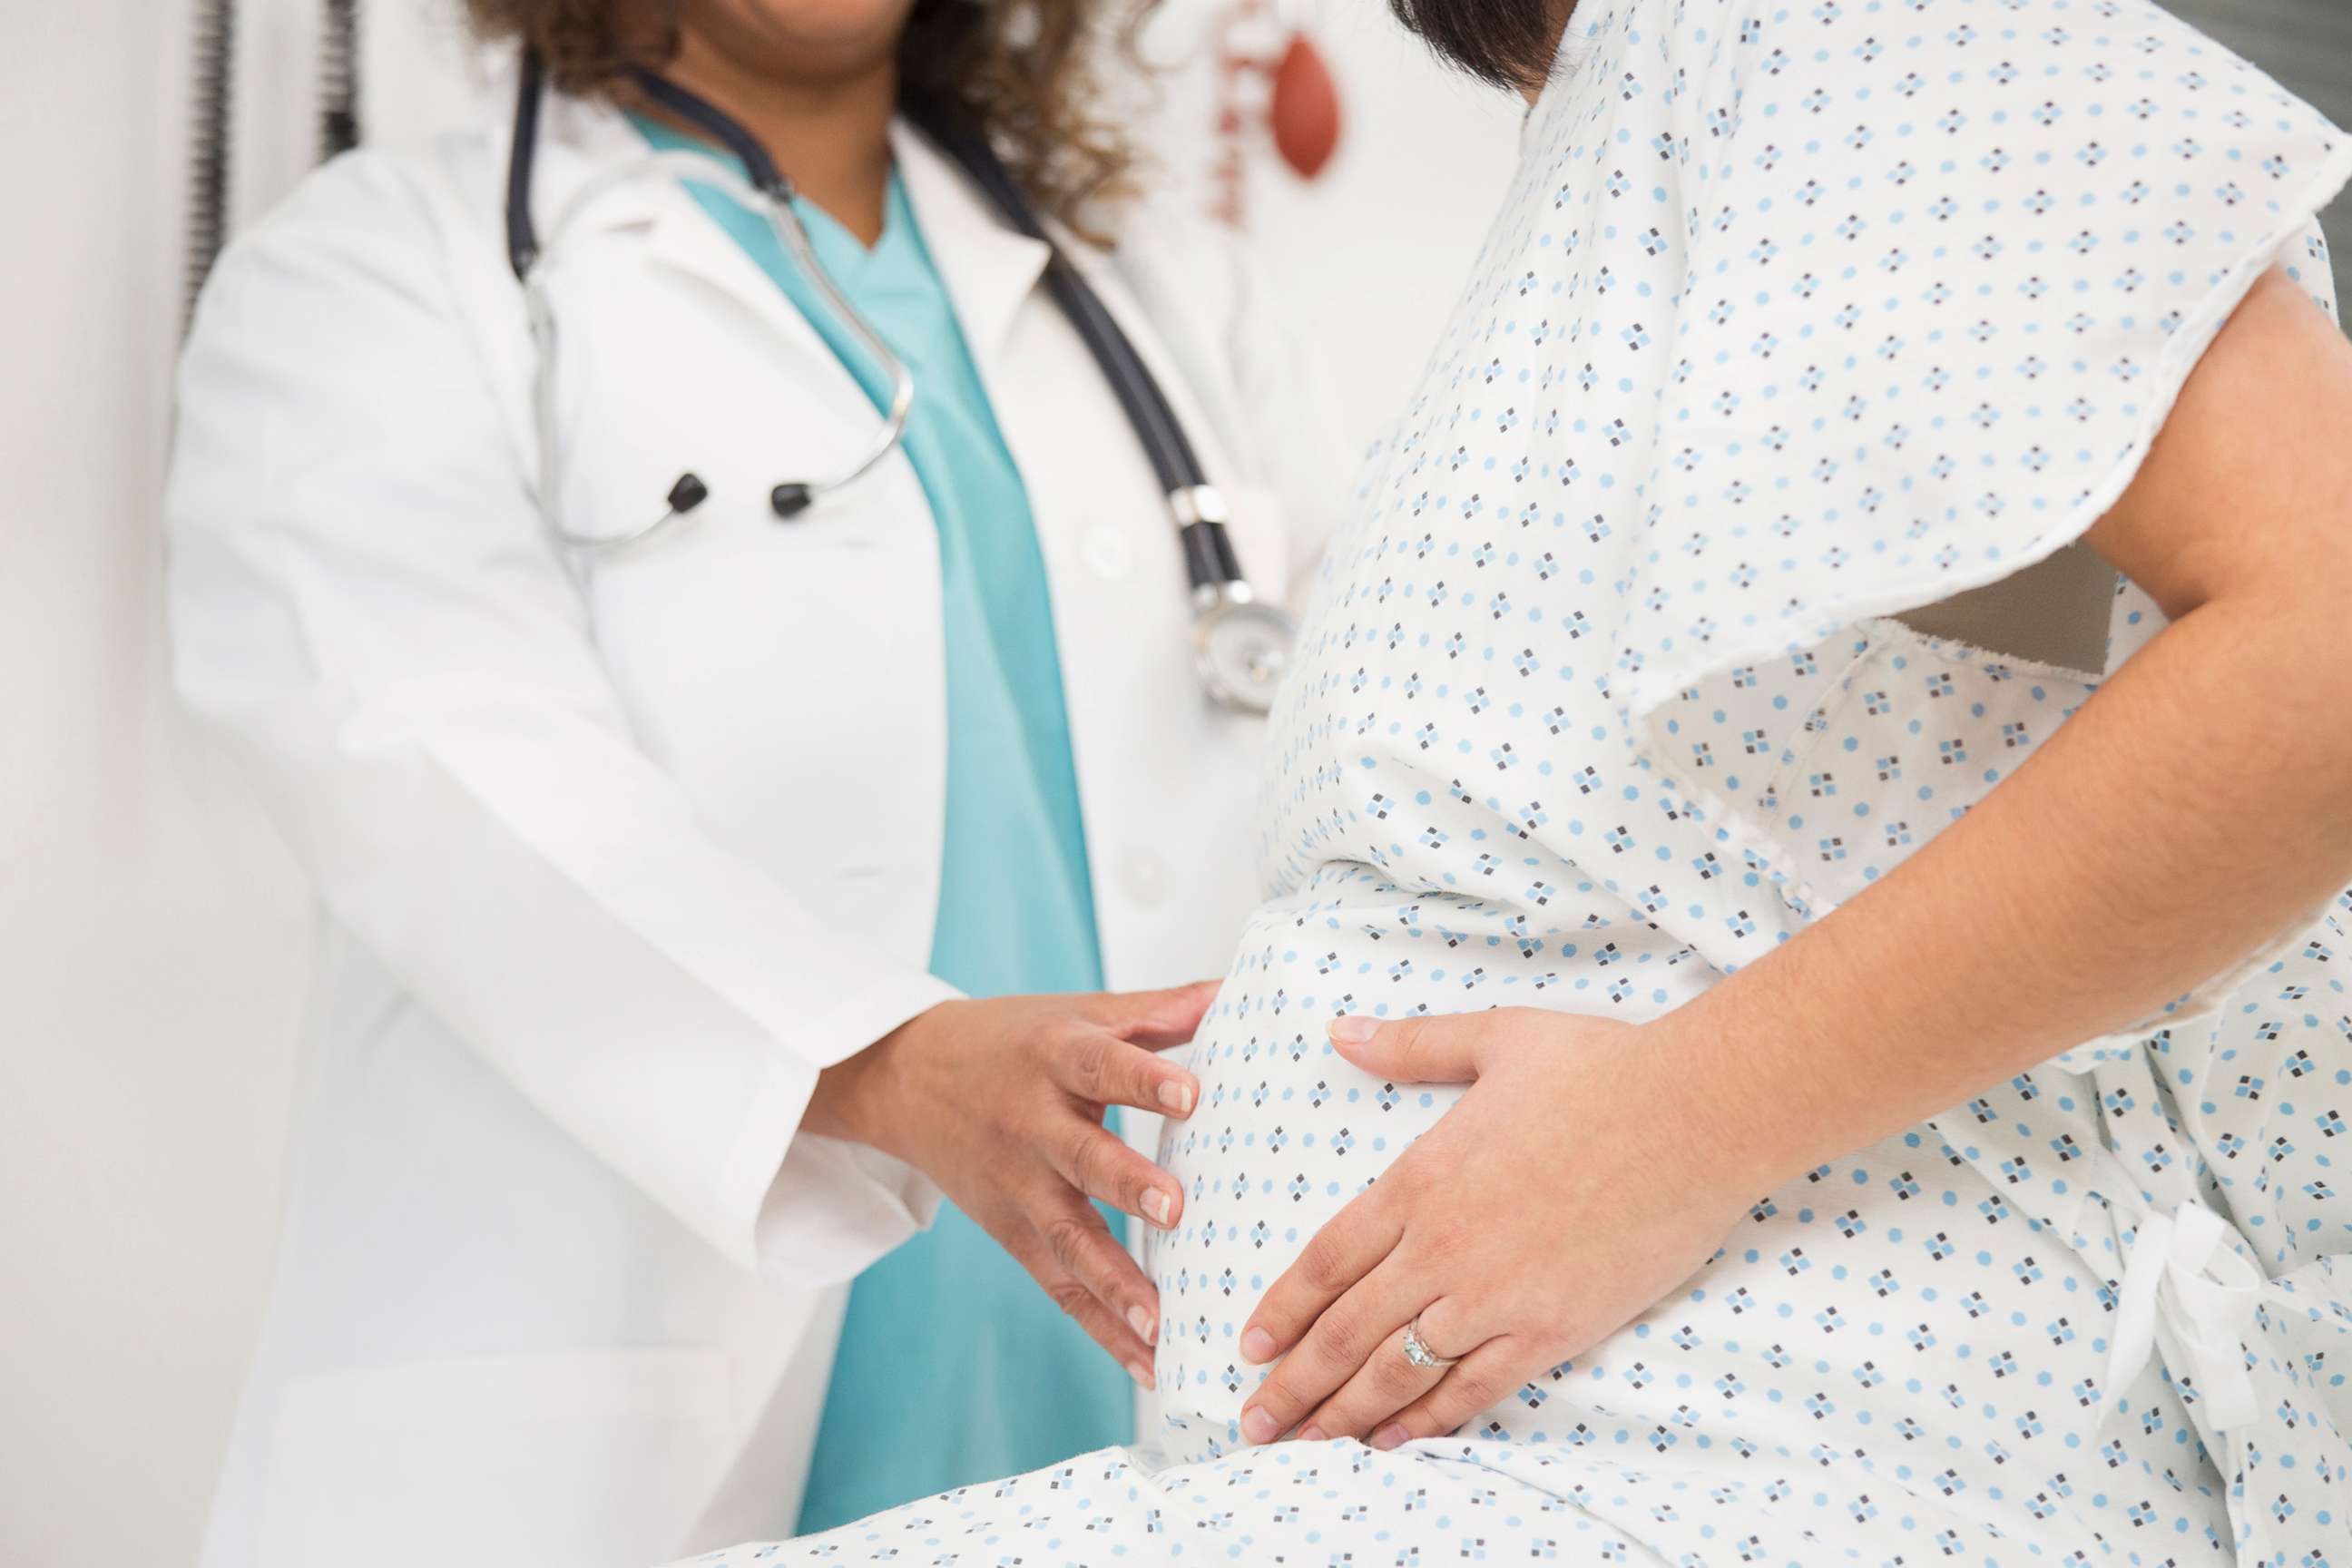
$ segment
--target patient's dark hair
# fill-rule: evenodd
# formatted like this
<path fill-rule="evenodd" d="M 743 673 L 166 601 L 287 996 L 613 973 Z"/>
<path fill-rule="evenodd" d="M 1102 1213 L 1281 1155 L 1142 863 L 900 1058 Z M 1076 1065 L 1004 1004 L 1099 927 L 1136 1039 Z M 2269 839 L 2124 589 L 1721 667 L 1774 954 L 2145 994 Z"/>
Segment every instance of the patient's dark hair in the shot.
<path fill-rule="evenodd" d="M 1134 157 L 1128 138 L 1100 107 L 1093 65 L 1106 0 L 916 0 L 898 50 L 902 89 L 947 101 L 990 138 L 1033 201 L 1087 233 L 1091 205 L 1126 195 Z M 571 92 L 624 92 L 632 66 L 660 67 L 673 56 L 678 40 L 679 0 L 464 0 L 477 32 L 484 37 L 520 39 L 539 49 L 556 85 Z M 1118 42 L 1129 46 L 1150 0 L 1129 11 Z"/>
<path fill-rule="evenodd" d="M 1572 0 L 1389 0 L 1397 19 L 1443 59 L 1475 77 L 1496 86 L 1518 89 L 1538 86 L 1548 76 L 1561 26 L 1573 8 Z"/>

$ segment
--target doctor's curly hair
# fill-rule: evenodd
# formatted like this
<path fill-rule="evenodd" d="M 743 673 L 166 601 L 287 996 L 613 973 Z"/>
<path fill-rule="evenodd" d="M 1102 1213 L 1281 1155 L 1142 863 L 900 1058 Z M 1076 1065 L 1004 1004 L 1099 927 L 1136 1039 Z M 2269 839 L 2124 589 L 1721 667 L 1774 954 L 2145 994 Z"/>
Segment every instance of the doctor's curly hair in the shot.
<path fill-rule="evenodd" d="M 1118 126 L 1098 112 L 1099 85 L 1093 69 L 1098 0 L 915 0 L 898 49 L 901 93 L 959 108 L 973 129 L 986 135 L 1036 205 L 1095 239 L 1105 237 L 1087 217 L 1130 192 L 1136 153 Z M 614 92 L 633 66 L 658 68 L 675 55 L 679 40 L 678 0 L 464 0 L 475 30 L 484 39 L 515 39 L 537 47 L 556 87 L 577 93 Z M 1155 0 L 1140 0 L 1116 34 L 1121 52 L 1132 60 L 1135 31 Z"/>

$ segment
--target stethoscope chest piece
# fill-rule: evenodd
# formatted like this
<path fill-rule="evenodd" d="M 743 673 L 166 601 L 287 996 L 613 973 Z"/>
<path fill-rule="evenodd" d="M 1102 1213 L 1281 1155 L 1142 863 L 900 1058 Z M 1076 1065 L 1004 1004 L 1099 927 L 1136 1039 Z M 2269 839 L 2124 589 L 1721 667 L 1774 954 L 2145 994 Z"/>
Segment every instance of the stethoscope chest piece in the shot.
<path fill-rule="evenodd" d="M 1196 590 L 1192 637 L 1197 672 L 1210 697 L 1220 705 L 1243 713 L 1268 714 L 1291 657 L 1297 629 L 1293 620 L 1280 609 L 1252 598 L 1245 582 L 1208 584 Z"/>

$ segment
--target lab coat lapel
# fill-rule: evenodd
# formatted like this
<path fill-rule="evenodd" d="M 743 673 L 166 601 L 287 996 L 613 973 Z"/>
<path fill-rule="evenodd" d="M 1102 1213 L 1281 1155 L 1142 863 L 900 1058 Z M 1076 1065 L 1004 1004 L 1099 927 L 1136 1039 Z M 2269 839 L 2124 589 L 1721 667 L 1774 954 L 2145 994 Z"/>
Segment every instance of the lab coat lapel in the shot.
<path fill-rule="evenodd" d="M 677 180 L 649 172 L 647 179 L 628 181 L 598 201 L 582 223 L 601 232 L 636 226 L 646 232 L 650 254 L 662 265 L 709 286 L 738 304 L 772 332 L 795 360 L 795 374 L 808 375 L 833 406 L 854 406 L 865 395 L 820 335 L 758 263 L 700 205 Z M 567 180 L 551 176 L 533 202 L 543 230 L 583 179 L 646 156 L 649 149 L 622 112 L 601 101 L 558 94 L 548 101 L 545 142 L 579 156 Z"/>
<path fill-rule="evenodd" d="M 777 336 L 796 356 L 809 361 L 810 374 L 838 376 L 841 385 L 828 389 L 826 396 L 862 396 L 845 367 L 799 310 L 749 253 L 680 188 L 676 202 L 658 213 L 647 240 L 656 260 L 727 295 Z"/>
<path fill-rule="evenodd" d="M 900 119 L 891 126 L 894 157 L 928 250 L 944 280 L 973 360 L 992 397 L 999 395 L 997 369 L 1016 316 L 1036 289 L 1050 253 L 1046 244 L 1019 233 L 944 155 Z M 858 395 L 856 384 L 820 336 L 753 259 L 673 180 L 631 182 L 598 203 L 590 222 L 601 229 L 636 226 L 647 230 L 649 247 L 661 263 L 720 291 L 740 305 L 809 363 L 810 374 L 838 380 L 825 392 L 828 398 Z M 578 154 L 587 169 L 599 170 L 645 154 L 643 140 L 620 112 L 600 102 L 560 96 L 549 102 L 546 142 Z M 538 195 L 534 206 L 545 225 L 560 208 L 567 192 L 560 186 Z"/>
<path fill-rule="evenodd" d="M 1018 232 L 950 161 L 902 120 L 893 122 L 892 142 L 898 171 L 927 248 L 947 288 L 968 348 L 992 402 L 1003 395 L 998 368 L 1016 316 L 1036 289 L 1050 253 L 1046 244 Z"/>
<path fill-rule="evenodd" d="M 933 259 L 945 279 L 970 349 L 992 401 L 1003 406 L 1008 389 L 1000 367 L 1017 317 L 1033 300 L 1040 310 L 1056 310 L 1039 287 L 1052 247 L 1016 230 L 951 161 L 902 120 L 893 124 L 893 142 L 903 179 Z M 1214 428 L 1192 395 L 1192 379 L 1184 374 L 1102 251 L 1076 238 L 1050 216 L 1044 223 L 1070 265 L 1087 280 L 1169 400 L 1211 477 L 1231 471 Z"/>

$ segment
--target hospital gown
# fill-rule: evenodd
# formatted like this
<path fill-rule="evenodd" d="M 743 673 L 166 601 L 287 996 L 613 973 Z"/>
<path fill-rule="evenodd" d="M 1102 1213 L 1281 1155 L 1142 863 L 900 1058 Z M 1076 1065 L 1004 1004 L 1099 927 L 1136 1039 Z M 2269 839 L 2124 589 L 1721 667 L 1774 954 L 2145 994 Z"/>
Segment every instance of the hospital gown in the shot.
<path fill-rule="evenodd" d="M 1149 1253 L 1164 1313 L 1157 1439 L 936 1498 L 807 1540 L 718 1554 L 712 1563 L 1427 1565 L 1438 1563 L 2352 1565 L 2352 1205 L 2336 1163 L 2352 1151 L 2352 904 L 2336 899 L 2288 937 L 2155 1015 L 1761 1196 L 1713 1262 L 1627 1327 L 1448 1436 L 1379 1454 L 1349 1440 L 1245 1448 L 1234 1423 L 1262 1374 L 1237 1353 L 1240 1325 L 1311 1234 L 1441 1116 L 1458 1090 L 1374 1081 L 1328 1049 L 1329 1018 L 1522 1005 L 1643 1021 L 1688 1000 L 1881 877 L 2002 780 L 2082 704 L 2100 677 L 1931 639 L 1890 616 L 2002 578 L 2077 538 L 2125 489 L 2193 364 L 2256 278 L 2275 260 L 2319 295 L 2328 276 L 2314 216 L 2352 173 L 2346 139 L 2252 68 L 2139 0 L 1589 0 L 1524 133 L 1515 182 L 1418 393 L 1366 468 L 1353 520 L 1329 552 L 1273 735 L 1264 848 L 1268 892 L 1193 1051 L 1203 1102 L 1162 1149 L 1188 1207 Z M 2161 626 L 2153 604 L 2120 582 L 2110 610 L 2109 669 Z"/>

